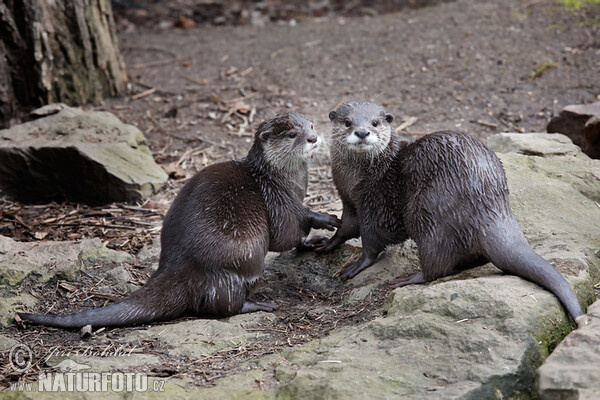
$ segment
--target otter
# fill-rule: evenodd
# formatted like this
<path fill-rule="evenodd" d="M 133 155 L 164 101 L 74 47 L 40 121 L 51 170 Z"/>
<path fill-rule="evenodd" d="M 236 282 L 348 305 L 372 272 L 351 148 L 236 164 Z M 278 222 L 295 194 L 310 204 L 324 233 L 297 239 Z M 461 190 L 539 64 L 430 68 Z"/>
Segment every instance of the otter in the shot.
<path fill-rule="evenodd" d="M 275 305 L 248 300 L 263 273 L 266 251 L 282 252 L 297 247 L 311 247 L 303 241 L 311 228 L 334 230 L 341 222 L 336 216 L 310 211 L 301 204 L 306 194 L 308 179 L 307 161 L 317 148 L 319 138 L 310 121 L 300 114 L 290 112 L 281 114 L 260 124 L 255 134 L 254 142 L 245 158 L 212 165 L 200 171 L 186 183 L 174 200 L 163 222 L 159 267 L 144 286 L 127 297 L 104 307 L 65 315 L 17 314 L 25 321 L 59 328 L 74 329 L 89 325 L 96 327 L 132 326 L 152 322 L 171 320 L 185 315 L 223 317 L 260 310 L 273 311 Z"/>
<path fill-rule="evenodd" d="M 389 283 L 394 287 L 424 283 L 449 275 L 457 270 L 478 266 L 490 262 L 506 273 L 519 276 L 542 286 L 557 296 L 573 319 L 582 314 L 576 295 L 564 277 L 530 247 L 510 208 L 508 187 L 503 167 L 497 156 L 482 143 L 468 134 L 450 131 L 430 133 L 410 144 L 400 140 L 390 125 L 394 117 L 377 104 L 352 102 L 343 104 L 329 114 L 332 126 L 330 147 L 333 179 L 343 204 L 342 225 L 329 240 L 314 239 L 316 252 L 327 252 L 351 238 L 361 237 L 363 247 L 360 259 L 344 267 L 339 274 L 342 280 L 350 279 L 373 263 L 387 245 L 401 243 L 411 237 L 418 245 L 421 271 L 409 276 L 396 278 Z"/>

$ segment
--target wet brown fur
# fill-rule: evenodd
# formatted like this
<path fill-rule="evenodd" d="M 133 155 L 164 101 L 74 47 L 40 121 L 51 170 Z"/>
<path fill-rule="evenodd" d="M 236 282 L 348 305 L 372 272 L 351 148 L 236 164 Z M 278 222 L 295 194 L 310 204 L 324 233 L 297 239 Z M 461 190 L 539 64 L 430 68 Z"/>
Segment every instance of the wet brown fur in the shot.
<path fill-rule="evenodd" d="M 285 113 L 263 123 L 258 128 L 253 145 L 246 158 L 210 166 L 197 173 L 180 191 L 165 217 L 161 237 L 161 251 L 158 269 L 143 287 L 126 298 L 102 308 L 65 315 L 46 315 L 19 313 L 22 319 L 34 323 L 63 328 L 79 328 L 86 325 L 99 326 L 128 326 L 157 321 L 169 320 L 185 315 L 224 317 L 239 313 L 260 310 L 271 311 L 274 305 L 247 300 L 262 276 L 266 251 L 285 251 L 301 245 L 311 228 L 332 229 L 340 224 L 335 216 L 310 211 L 302 205 L 307 185 L 307 159 L 318 139 L 309 120 L 296 113 Z M 268 163 L 266 151 L 277 152 Z"/>

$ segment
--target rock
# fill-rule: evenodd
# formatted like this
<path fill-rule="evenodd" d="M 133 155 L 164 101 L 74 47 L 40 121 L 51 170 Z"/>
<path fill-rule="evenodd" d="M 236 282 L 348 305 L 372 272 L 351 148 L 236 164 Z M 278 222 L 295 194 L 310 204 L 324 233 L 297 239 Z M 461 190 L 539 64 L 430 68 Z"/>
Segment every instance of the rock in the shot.
<path fill-rule="evenodd" d="M 0 291 L 8 292 L 19 288 L 26 279 L 32 279 L 38 282 L 46 282 L 52 279 L 72 281 L 78 279 L 82 269 L 94 267 L 100 265 L 105 268 L 110 268 L 131 260 L 131 256 L 125 253 L 107 249 L 99 239 L 88 239 L 78 242 L 18 242 L 0 235 Z M 33 306 L 37 299 L 24 293 L 18 296 L 7 296 L 0 298 L 0 326 L 6 326 L 12 322 L 15 309 L 21 309 L 23 305 Z"/>
<path fill-rule="evenodd" d="M 156 239 L 151 243 L 146 245 L 139 251 L 137 255 L 137 259 L 141 262 L 148 263 L 152 271 L 157 271 L 159 264 L 160 253 L 161 251 L 160 240 Z"/>
<path fill-rule="evenodd" d="M 487 145 L 493 152 L 506 153 L 513 152 L 525 155 L 534 155 L 543 157 L 565 155 L 573 155 L 581 153 L 581 149 L 573 144 L 573 143 L 567 136 L 560 134 L 532 133 L 520 134 L 522 133 L 501 133 L 488 137 Z"/>
<path fill-rule="evenodd" d="M 147 329 L 133 332 L 123 337 L 123 342 L 132 345 L 141 340 L 146 340 L 158 341 L 167 345 L 169 355 L 201 358 L 233 345 L 239 345 L 248 341 L 254 341 L 266 336 L 268 332 L 255 332 L 247 329 L 256 326 L 257 319 L 274 318 L 270 313 L 259 312 L 233 317 L 228 321 L 201 319 L 190 320 L 172 324 L 167 327 L 159 325 L 154 325 Z"/>
<path fill-rule="evenodd" d="M 0 186 L 8 195 L 25 202 L 46 201 L 50 199 L 65 199 L 92 204 L 140 200 L 159 188 L 167 181 L 167 175 L 154 161 L 146 145 L 144 136 L 137 128 L 123 123 L 112 114 L 105 112 L 88 112 L 64 106 L 52 105 L 37 111 L 41 116 L 50 115 L 0 131 Z"/>
<path fill-rule="evenodd" d="M 38 282 L 45 282 L 51 279 L 76 280 L 83 267 L 92 265 L 96 263 L 109 264 L 115 264 L 122 263 L 131 259 L 127 253 L 119 252 L 106 248 L 99 239 L 88 239 L 78 242 L 18 242 L 0 235 L 0 280 L 3 284 L 15 287 L 32 274 Z"/>
<path fill-rule="evenodd" d="M 600 159 L 600 115 L 596 115 L 590 119 L 585 123 L 584 131 L 587 143 L 587 146 L 585 150 L 586 154 L 592 158 L 596 159 Z"/>
<path fill-rule="evenodd" d="M 600 299 L 588 308 L 587 315 L 583 316 L 580 322 L 580 326 L 577 330 L 570 333 L 537 371 L 537 385 L 540 398 L 545 400 L 576 399 L 600 399 Z"/>
<path fill-rule="evenodd" d="M 583 149 L 590 156 L 597 154 L 600 150 L 595 146 L 590 148 L 591 142 L 587 140 L 585 131 L 584 131 L 587 121 L 594 116 L 600 115 L 600 102 L 590 103 L 592 104 L 571 105 L 567 106 L 560 112 L 559 116 L 553 118 L 547 126 L 547 132 L 552 133 L 562 133 L 570 137 L 572 141 Z"/>
<path fill-rule="evenodd" d="M 23 293 L 19 295 L 11 295 L 0 297 L 0 327 L 6 327 L 14 323 L 14 311 L 23 308 L 23 306 L 33 306 L 37 300 L 31 295 Z M 6 286 L 1 284 L 0 285 L 0 290 L 6 291 Z"/>
<path fill-rule="evenodd" d="M 123 352 L 116 356 L 111 355 L 110 351 L 115 351 L 111 348 L 107 347 L 108 350 L 105 355 L 100 355 L 105 349 L 96 349 L 92 350 L 99 355 L 72 355 L 66 356 L 58 355 L 50 355 L 45 361 L 46 365 L 62 372 L 76 372 L 80 371 L 93 372 L 108 372 L 117 369 L 133 368 L 146 365 L 161 364 L 161 360 L 158 356 L 149 354 L 140 354 L 130 353 L 133 347 L 129 348 L 124 346 Z M 78 352 L 82 353 L 87 349 L 83 349 Z"/>
<path fill-rule="evenodd" d="M 56 114 L 65 109 L 70 108 L 66 104 L 62 103 L 53 103 L 39 108 L 34 110 L 29 114 L 32 119 L 36 119 Z"/>
<path fill-rule="evenodd" d="M 7 337 L 3 335 L 0 335 L 0 351 L 3 352 L 8 351 L 14 346 L 19 343 L 17 341 L 11 338 Z"/>
<path fill-rule="evenodd" d="M 560 307 L 554 297 L 540 288 L 519 278 L 506 276 L 488 276 L 477 278 L 396 289 L 387 307 L 388 315 L 358 327 L 341 329 L 318 341 L 283 352 L 282 356 L 298 368 L 294 378 L 280 388 L 278 394 L 283 397 L 308 399 L 337 398 L 357 399 L 364 398 L 435 397 L 440 398 L 496 398 L 498 393 L 505 398 L 532 391 L 533 365 L 538 365 L 547 354 L 548 337 L 544 331 L 549 325 L 564 331 L 570 328 L 565 314 L 556 317 Z"/>

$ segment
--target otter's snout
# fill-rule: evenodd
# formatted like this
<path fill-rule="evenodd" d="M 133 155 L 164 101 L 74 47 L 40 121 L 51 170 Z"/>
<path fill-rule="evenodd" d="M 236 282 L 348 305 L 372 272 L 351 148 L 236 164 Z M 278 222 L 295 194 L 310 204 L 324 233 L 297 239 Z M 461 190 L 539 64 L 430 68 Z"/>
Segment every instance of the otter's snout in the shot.
<path fill-rule="evenodd" d="M 306 140 L 310 143 L 316 143 L 318 140 L 318 136 L 315 134 L 308 134 Z"/>
<path fill-rule="evenodd" d="M 354 131 L 354 135 L 361 139 L 365 139 L 370 133 L 368 130 L 364 129 L 361 129 Z"/>

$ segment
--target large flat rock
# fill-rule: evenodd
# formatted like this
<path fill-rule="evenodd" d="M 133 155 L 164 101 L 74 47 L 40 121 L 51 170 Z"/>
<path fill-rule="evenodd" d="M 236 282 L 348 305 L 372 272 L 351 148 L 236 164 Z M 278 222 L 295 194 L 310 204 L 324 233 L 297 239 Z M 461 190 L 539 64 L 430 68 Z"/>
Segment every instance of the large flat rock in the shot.
<path fill-rule="evenodd" d="M 587 315 L 580 323 L 580 327 L 569 334 L 537 371 L 537 381 L 540 397 L 545 400 L 584 399 L 600 399 L 600 299 L 589 307 Z"/>
<path fill-rule="evenodd" d="M 108 112 L 88 112 L 63 106 L 58 113 L 0 131 L 0 186 L 8 195 L 25 202 L 46 201 L 52 199 L 65 199 L 92 204 L 101 204 L 124 201 L 137 201 L 149 195 L 167 181 L 167 175 L 154 161 L 147 147 L 143 133 L 133 126 L 125 124 Z"/>
<path fill-rule="evenodd" d="M 131 260 L 131 256 L 126 253 L 112 250 L 105 247 L 99 239 L 88 239 L 77 242 L 18 242 L 0 235 L 0 291 L 5 293 L 0 300 L 0 327 L 12 323 L 15 309 L 22 309 L 23 305 L 31 306 L 37 301 L 33 296 L 23 293 L 16 295 L 14 291 L 27 279 L 39 282 L 46 282 L 52 280 L 63 280 L 72 281 L 78 279 L 82 270 L 100 264 L 106 267 L 105 274 L 108 282 L 115 286 L 124 285 L 124 282 L 116 282 L 110 273 L 119 268 L 122 263 Z"/>

